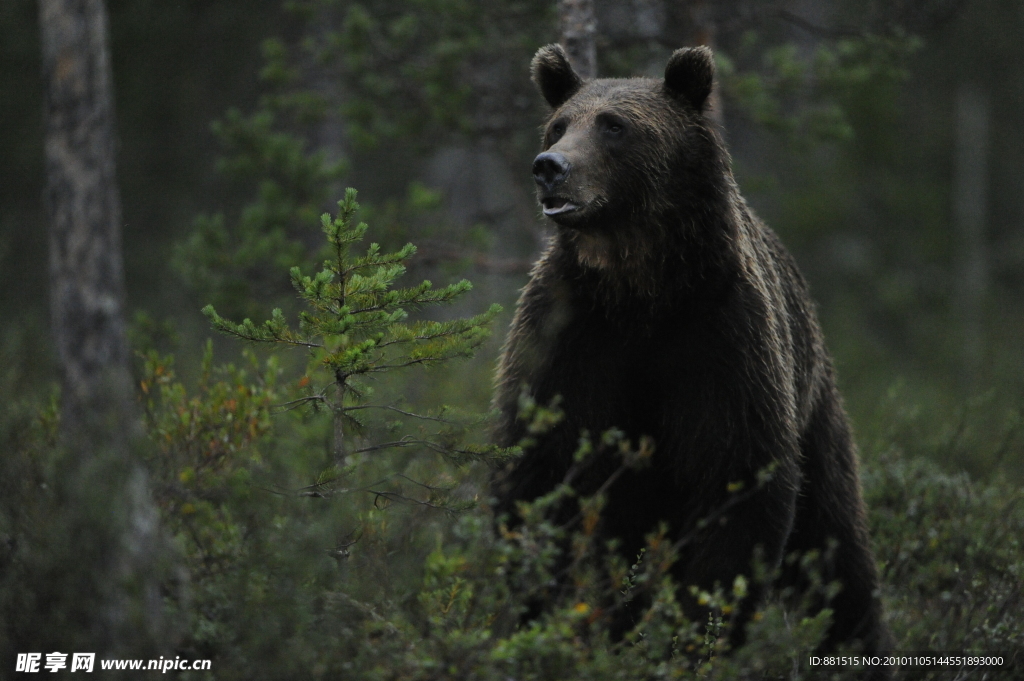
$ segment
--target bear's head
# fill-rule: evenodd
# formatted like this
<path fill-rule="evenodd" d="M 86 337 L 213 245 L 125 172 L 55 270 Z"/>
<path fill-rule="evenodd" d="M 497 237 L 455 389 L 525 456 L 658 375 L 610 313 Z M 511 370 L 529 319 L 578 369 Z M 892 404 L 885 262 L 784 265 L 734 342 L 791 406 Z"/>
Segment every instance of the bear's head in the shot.
<path fill-rule="evenodd" d="M 705 114 L 714 76 L 712 52 L 706 47 L 678 49 L 668 61 L 664 78 L 595 79 L 586 82 L 575 73 L 560 45 L 549 45 L 538 50 L 532 62 L 532 78 L 553 110 L 543 132 L 542 151 L 532 164 L 541 208 L 580 248 L 581 259 L 597 266 L 615 256 L 609 249 L 627 249 L 621 237 L 622 229 L 654 229 L 654 225 L 680 221 L 671 219 L 707 197 L 721 192 L 721 175 L 727 172 L 727 157 Z"/>

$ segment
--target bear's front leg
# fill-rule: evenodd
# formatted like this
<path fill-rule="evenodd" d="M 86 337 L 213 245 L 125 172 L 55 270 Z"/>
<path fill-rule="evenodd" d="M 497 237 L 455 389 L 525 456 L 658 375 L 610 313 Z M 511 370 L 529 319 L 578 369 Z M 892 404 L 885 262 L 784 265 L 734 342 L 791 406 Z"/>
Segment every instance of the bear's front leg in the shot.
<path fill-rule="evenodd" d="M 773 464 L 749 472 L 714 488 L 706 489 L 697 508 L 682 522 L 676 541 L 680 552 L 672 573 L 681 592 L 680 598 L 688 617 L 696 621 L 707 621 L 708 612 L 690 593 L 691 585 L 709 593 L 719 586 L 727 596 L 731 593 L 738 575 L 746 577 L 746 592 L 727 619 L 731 623 L 730 644 L 735 647 L 744 643 L 746 625 L 763 600 L 771 576 L 781 564 L 787 539 L 793 526 L 798 489 L 795 483 L 797 473 L 793 461 L 777 461 Z"/>

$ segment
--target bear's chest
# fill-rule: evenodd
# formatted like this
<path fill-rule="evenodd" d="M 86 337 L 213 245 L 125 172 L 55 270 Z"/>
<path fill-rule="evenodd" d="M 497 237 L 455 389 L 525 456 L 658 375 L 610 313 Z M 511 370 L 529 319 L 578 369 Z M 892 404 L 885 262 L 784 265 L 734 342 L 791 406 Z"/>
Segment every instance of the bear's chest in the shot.
<path fill-rule="evenodd" d="M 548 361 L 533 382 L 536 398 L 545 403 L 557 395 L 576 426 L 597 432 L 614 426 L 632 434 L 657 434 L 669 410 L 677 423 L 680 409 L 690 412 L 702 411 L 702 401 L 714 379 L 715 369 L 722 364 L 719 357 L 723 349 L 705 320 L 686 314 L 686 310 L 665 310 L 660 316 L 643 318 L 638 315 L 624 314 L 617 316 L 599 308 L 586 313 L 578 313 L 553 336 Z"/>

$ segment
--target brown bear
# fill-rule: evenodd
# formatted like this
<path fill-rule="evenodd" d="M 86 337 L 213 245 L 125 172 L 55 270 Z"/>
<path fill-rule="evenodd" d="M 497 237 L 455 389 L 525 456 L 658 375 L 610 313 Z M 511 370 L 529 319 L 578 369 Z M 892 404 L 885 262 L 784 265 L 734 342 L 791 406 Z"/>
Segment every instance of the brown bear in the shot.
<path fill-rule="evenodd" d="M 494 405 L 499 414 L 496 443 L 513 447 L 527 434 L 518 410 L 522 390 L 541 405 L 560 395 L 564 419 L 525 449 L 522 457 L 496 476 L 493 487 L 496 514 L 515 522 L 517 500 L 532 500 L 553 490 L 569 472 L 582 430 L 595 435 L 616 427 L 635 443 L 645 436 L 655 444 L 650 465 L 619 476 L 607 491 L 601 533 L 617 540 L 626 558 L 634 558 L 647 536 L 665 522 L 674 540 L 688 535 L 672 571 L 679 585 L 730 586 L 737 574 L 750 575 L 755 554 L 769 568 L 782 568 L 784 557 L 814 550 L 830 555 L 823 578 L 841 583 L 824 649 L 849 643 L 873 654 L 889 645 L 878 596 L 879 581 L 867 533 L 854 443 L 805 280 L 776 235 L 749 209 L 732 176 L 730 156 L 706 113 L 714 75 L 712 53 L 704 47 L 677 50 L 669 59 L 663 80 L 646 78 L 581 80 L 559 45 L 540 48 L 532 63 L 532 77 L 552 109 L 533 168 L 542 213 L 554 222 L 556 232 L 523 291 L 500 362 Z M 741 608 L 749 617 L 764 593 L 753 592 Z M 593 466 L 594 476 L 607 475 L 616 462 Z"/>

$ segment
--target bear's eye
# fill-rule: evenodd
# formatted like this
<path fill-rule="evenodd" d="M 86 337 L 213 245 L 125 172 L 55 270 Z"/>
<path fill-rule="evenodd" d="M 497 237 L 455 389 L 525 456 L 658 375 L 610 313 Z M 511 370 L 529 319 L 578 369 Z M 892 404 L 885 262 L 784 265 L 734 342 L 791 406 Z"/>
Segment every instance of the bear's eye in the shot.
<path fill-rule="evenodd" d="M 564 135 L 566 129 L 566 125 L 563 121 L 555 122 L 550 131 L 550 139 L 553 144 L 556 141 Z"/>
<path fill-rule="evenodd" d="M 616 117 L 606 116 L 602 116 L 599 122 L 603 132 L 613 137 L 618 137 L 625 133 L 626 129 L 625 123 L 620 119 Z"/>

